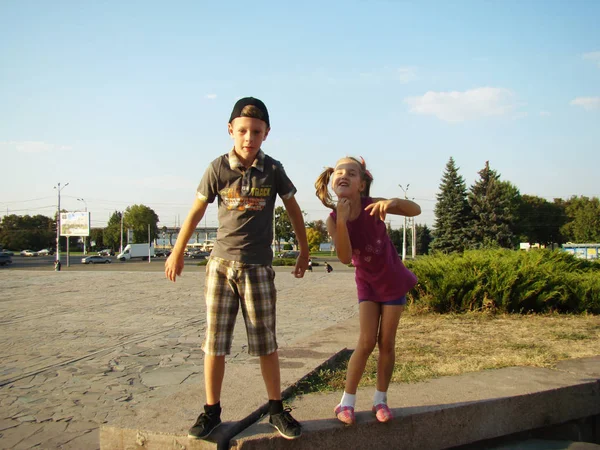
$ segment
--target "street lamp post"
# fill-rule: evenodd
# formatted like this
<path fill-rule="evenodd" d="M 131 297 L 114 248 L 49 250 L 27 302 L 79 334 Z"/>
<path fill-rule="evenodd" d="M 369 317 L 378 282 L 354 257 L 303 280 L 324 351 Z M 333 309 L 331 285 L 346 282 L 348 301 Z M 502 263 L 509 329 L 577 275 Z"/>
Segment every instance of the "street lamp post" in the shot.
<path fill-rule="evenodd" d="M 60 264 L 60 241 L 59 243 L 60 237 L 60 193 L 65 187 L 69 185 L 67 182 L 62 188 L 60 182 L 53 188 L 57 190 L 58 197 L 57 214 L 57 223 L 56 246 L 56 260 L 57 264 Z"/>
<path fill-rule="evenodd" d="M 402 260 L 404 261 L 406 257 L 406 234 L 407 220 L 406 216 L 404 216 L 403 237 L 403 239 Z M 407 199 L 407 191 L 409 187 L 409 184 L 406 185 L 406 189 L 402 187 L 403 186 L 399 184 L 398 186 L 403 190 L 404 194 L 404 198 Z"/>
<path fill-rule="evenodd" d="M 87 255 L 86 245 L 87 237 L 85 236 L 83 236 L 83 251 L 84 255 Z M 82 198 L 78 198 L 77 200 L 83 202 L 85 206 L 85 211 L 87 214 L 88 208 L 87 210 L 87 205 L 86 201 Z"/>

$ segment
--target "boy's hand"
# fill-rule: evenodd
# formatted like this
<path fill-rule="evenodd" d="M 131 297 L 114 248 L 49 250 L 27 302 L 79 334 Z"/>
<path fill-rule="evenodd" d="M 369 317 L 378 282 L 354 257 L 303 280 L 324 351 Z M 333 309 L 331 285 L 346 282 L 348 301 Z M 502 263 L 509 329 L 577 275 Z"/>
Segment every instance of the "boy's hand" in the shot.
<path fill-rule="evenodd" d="M 308 256 L 303 256 L 299 255 L 297 259 L 295 267 L 293 272 L 292 272 L 296 278 L 302 278 L 304 275 L 308 267 L 308 260 L 309 260 Z"/>
<path fill-rule="evenodd" d="M 181 275 L 184 265 L 184 257 L 183 253 L 172 253 L 167 259 L 165 263 L 165 274 L 168 279 L 174 282 L 176 281 L 176 277 Z"/>
<path fill-rule="evenodd" d="M 384 222 L 386 215 L 390 208 L 392 204 L 392 200 L 381 200 L 370 204 L 365 207 L 365 209 L 368 213 L 370 210 L 370 215 L 379 217 Z"/>

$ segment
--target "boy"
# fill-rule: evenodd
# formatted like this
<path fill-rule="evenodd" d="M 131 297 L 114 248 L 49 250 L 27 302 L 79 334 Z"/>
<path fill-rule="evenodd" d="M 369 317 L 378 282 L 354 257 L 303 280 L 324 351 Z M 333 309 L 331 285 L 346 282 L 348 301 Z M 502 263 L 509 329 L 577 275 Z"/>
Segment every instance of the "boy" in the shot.
<path fill-rule="evenodd" d="M 275 312 L 276 294 L 272 261 L 273 216 L 276 195 L 280 196 L 288 213 L 301 249 L 293 272 L 296 278 L 303 278 L 308 262 L 308 246 L 302 213 L 294 197 L 296 190 L 279 162 L 264 154 L 260 147 L 270 131 L 270 123 L 267 109 L 263 102 L 255 98 L 241 98 L 234 106 L 227 129 L 234 142 L 234 149 L 211 162 L 199 184 L 195 201 L 182 227 L 172 252 L 165 264 L 165 274 L 172 282 L 181 274 L 184 264 L 184 250 L 193 232 L 205 213 L 208 204 L 218 198 L 218 228 L 217 239 L 206 268 L 205 297 L 207 308 L 206 337 L 203 346 L 206 395 L 207 399 L 203 412 L 189 431 L 189 436 L 198 439 L 206 439 L 221 422 L 220 396 L 225 367 L 225 355 L 229 354 L 238 307 L 241 302 L 247 331 L 249 354 L 260 357 L 261 370 L 269 398 L 270 424 L 275 427 L 284 438 L 295 439 L 301 436 L 301 426 L 283 407 L 281 398 L 280 373 L 275 328 Z"/>

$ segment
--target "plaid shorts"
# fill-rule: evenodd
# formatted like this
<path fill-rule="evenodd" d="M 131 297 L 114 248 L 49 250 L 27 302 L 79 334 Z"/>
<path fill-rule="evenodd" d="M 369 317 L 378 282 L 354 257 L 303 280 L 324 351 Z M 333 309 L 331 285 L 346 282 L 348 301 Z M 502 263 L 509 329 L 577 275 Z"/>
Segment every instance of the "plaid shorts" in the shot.
<path fill-rule="evenodd" d="M 231 261 L 216 257 L 211 257 L 206 266 L 205 294 L 207 315 L 206 335 L 202 349 L 205 353 L 216 356 L 229 354 L 232 344 L 234 327 L 240 303 L 246 327 L 248 342 L 248 354 L 255 356 L 262 356 L 270 354 L 277 350 L 276 331 L 276 291 L 274 282 L 275 272 L 272 267 L 267 265 L 247 264 L 236 261 Z"/>

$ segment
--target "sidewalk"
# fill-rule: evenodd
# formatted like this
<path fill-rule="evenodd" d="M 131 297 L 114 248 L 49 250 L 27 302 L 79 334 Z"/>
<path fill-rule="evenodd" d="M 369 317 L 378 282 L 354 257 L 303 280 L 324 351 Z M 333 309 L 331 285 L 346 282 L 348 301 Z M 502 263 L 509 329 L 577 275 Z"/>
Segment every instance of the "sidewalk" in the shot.
<path fill-rule="evenodd" d="M 203 384 L 203 354 L 200 348 L 204 333 L 203 268 L 190 266 L 176 283 L 167 282 L 162 272 L 64 271 L 1 271 L 2 299 L 0 303 L 0 356 L 2 363 L 0 370 L 0 448 L 30 448 L 37 445 L 46 448 L 99 449 L 99 425 L 142 414 L 148 404 L 181 392 L 192 401 L 182 417 L 181 427 L 187 429 L 195 419 L 204 400 L 202 391 L 194 390 Z M 352 274 L 308 273 L 304 279 L 295 279 L 289 272 L 291 268 L 277 269 L 276 283 L 279 291 L 278 306 L 278 338 L 282 351 L 282 369 L 288 371 L 290 383 L 331 355 L 330 349 L 293 350 L 294 342 L 349 318 L 357 312 Z M 224 390 L 243 392 L 251 381 L 258 386 L 255 401 L 248 404 L 248 408 L 259 407 L 265 396 L 257 359 L 247 355 L 244 325 L 240 315 L 236 328 L 232 353 L 227 359 L 228 373 Z M 236 399 L 225 405 L 226 416 L 232 412 Z M 231 379 L 235 373 L 243 373 L 243 380 Z M 242 412 L 225 420 L 240 419 Z"/>
<path fill-rule="evenodd" d="M 176 284 L 167 282 L 161 272 L 83 272 L 1 271 L 0 278 L 4 293 L 0 307 L 0 356 L 3 362 L 0 372 L 0 448 L 91 449 L 104 448 L 185 449 L 218 448 L 215 442 L 188 440 L 187 431 L 204 404 L 203 355 L 199 348 L 204 331 L 203 270 L 190 267 Z M 377 424 L 368 409 L 373 389 L 362 389 L 358 396 L 358 425 L 344 428 L 332 415 L 341 393 L 308 394 L 293 400 L 294 415 L 304 423 L 304 435 L 299 441 L 285 441 L 259 417 L 265 406 L 266 395 L 257 358 L 247 355 L 244 325 L 240 318 L 237 324 L 232 354 L 228 357 L 222 403 L 224 424 L 214 436 L 220 448 L 291 448 L 337 448 L 354 448 L 380 438 L 394 443 L 394 448 L 444 448 L 527 429 L 600 414 L 600 357 L 561 362 L 556 369 L 508 368 L 391 387 L 389 395 L 397 419 L 389 424 Z M 283 388 L 288 387 L 338 353 L 355 345 L 357 330 L 353 272 L 309 273 L 302 281 L 292 277 L 286 268 L 278 268 L 276 281 L 279 292 L 278 327 Z"/>

